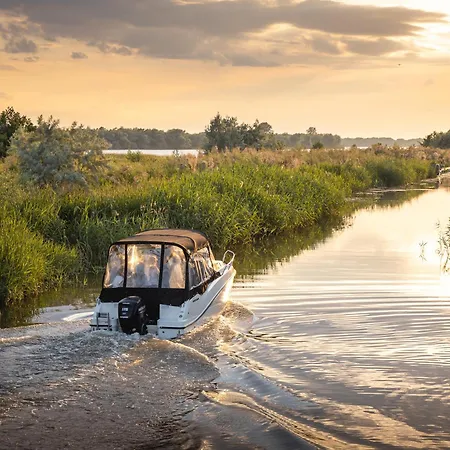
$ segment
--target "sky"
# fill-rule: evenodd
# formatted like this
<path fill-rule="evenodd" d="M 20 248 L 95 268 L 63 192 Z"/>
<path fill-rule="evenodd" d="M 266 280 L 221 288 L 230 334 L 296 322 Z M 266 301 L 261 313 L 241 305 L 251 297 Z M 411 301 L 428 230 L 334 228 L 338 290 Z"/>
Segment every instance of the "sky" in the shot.
<path fill-rule="evenodd" d="M 255 119 L 269 122 L 276 132 L 303 132 L 313 125 L 319 132 L 339 134 L 343 137 L 374 137 L 415 138 L 450 129 L 450 2 L 446 0 L 226 0 L 0 0 L 0 110 L 10 106 L 34 119 L 41 114 L 58 118 L 64 126 L 76 121 L 92 127 L 181 128 L 189 132 L 201 132 L 217 112 L 251 124 Z"/>

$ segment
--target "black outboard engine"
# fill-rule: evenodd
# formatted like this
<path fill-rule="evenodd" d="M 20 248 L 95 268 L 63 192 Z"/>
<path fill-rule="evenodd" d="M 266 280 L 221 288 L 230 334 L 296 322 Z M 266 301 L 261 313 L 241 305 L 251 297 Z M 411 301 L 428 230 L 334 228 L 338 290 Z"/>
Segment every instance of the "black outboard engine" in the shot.
<path fill-rule="evenodd" d="M 137 332 L 142 335 L 147 334 L 146 317 L 145 313 L 146 309 L 145 305 L 141 298 L 137 296 L 130 296 L 121 300 L 118 304 L 118 311 L 120 327 L 125 334 L 132 334 L 133 332 Z"/>

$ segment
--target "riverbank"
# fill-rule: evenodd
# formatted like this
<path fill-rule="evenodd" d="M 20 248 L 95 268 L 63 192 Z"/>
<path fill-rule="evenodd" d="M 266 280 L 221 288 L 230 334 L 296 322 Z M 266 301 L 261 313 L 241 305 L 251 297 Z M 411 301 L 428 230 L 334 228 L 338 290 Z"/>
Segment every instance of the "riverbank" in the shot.
<path fill-rule="evenodd" d="M 381 149 L 377 152 L 349 151 L 286 152 L 252 151 L 215 154 L 199 158 L 189 156 L 161 158 L 141 155 L 107 156 L 107 168 L 99 178 L 98 183 L 87 190 L 58 193 L 50 189 L 38 189 L 22 186 L 18 182 L 14 161 L 5 162 L 1 170 L 0 197 L 3 205 L 0 209 L 0 307 L 3 311 L 0 323 L 8 316 L 17 314 L 20 321 L 25 320 L 21 303 L 29 301 L 38 293 L 84 274 L 103 269 L 108 247 L 112 241 L 145 229 L 160 227 L 197 228 L 207 233 L 216 249 L 251 242 L 261 237 L 302 229 L 344 216 L 349 210 L 347 199 L 355 192 L 374 187 L 389 187 L 416 182 L 434 175 L 435 155 L 412 152 L 409 156 L 397 150 Z"/>

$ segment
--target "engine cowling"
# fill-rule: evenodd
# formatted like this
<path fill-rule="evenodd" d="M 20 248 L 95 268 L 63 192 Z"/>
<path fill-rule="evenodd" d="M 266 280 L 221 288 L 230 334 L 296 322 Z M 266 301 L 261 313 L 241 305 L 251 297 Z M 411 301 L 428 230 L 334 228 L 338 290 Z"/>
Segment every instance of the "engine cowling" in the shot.
<path fill-rule="evenodd" d="M 146 308 L 144 303 L 140 297 L 136 296 L 130 296 L 121 300 L 118 304 L 118 316 L 120 326 L 123 332 L 130 334 L 137 332 L 142 335 L 147 334 L 146 317 Z"/>

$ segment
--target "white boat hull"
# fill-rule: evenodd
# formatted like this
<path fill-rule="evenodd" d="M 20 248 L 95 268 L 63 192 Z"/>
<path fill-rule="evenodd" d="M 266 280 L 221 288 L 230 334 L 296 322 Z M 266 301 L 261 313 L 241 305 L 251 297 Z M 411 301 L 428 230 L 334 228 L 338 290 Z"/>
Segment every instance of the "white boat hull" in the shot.
<path fill-rule="evenodd" d="M 156 325 L 148 325 L 148 331 L 161 339 L 172 339 L 178 337 L 207 322 L 221 313 L 227 301 L 233 282 L 236 271 L 231 264 L 224 264 L 218 261 L 216 262 L 223 267 L 220 270 L 220 276 L 213 280 L 208 286 L 207 290 L 202 294 L 198 294 L 185 302 L 180 306 L 174 306 L 161 304 L 159 318 Z M 98 302 L 95 309 L 90 325 L 93 330 L 122 331 L 120 327 L 119 318 L 118 302 Z"/>

